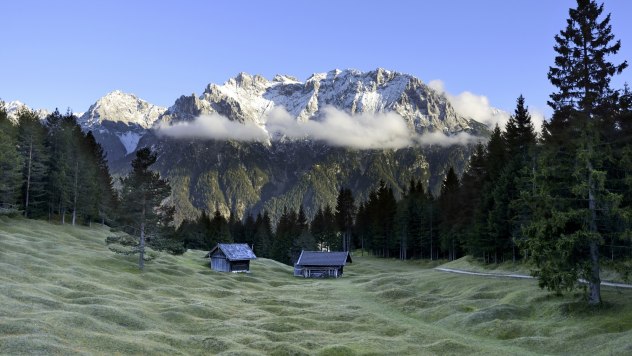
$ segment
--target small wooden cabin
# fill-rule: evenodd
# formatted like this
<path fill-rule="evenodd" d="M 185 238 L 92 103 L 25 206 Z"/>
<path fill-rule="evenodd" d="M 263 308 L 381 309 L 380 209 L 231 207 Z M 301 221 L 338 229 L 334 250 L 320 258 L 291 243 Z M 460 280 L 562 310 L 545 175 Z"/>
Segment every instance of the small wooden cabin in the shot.
<path fill-rule="evenodd" d="M 249 272 L 250 260 L 257 259 L 251 248 L 246 244 L 233 244 L 219 243 L 205 256 L 210 259 L 210 265 L 212 270 L 223 272 Z"/>
<path fill-rule="evenodd" d="M 313 278 L 332 277 L 337 278 L 343 275 L 343 268 L 347 262 L 352 264 L 351 255 L 347 252 L 332 252 L 310 251 L 302 251 L 294 267 L 294 276 L 302 276 L 306 278 Z"/>

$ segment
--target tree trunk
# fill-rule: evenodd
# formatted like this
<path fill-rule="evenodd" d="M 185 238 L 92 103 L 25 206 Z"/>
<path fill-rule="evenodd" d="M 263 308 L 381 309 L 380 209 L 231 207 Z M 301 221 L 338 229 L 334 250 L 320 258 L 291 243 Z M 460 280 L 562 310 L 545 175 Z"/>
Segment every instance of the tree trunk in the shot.
<path fill-rule="evenodd" d="M 140 233 L 139 256 L 139 268 L 141 271 L 144 269 L 144 265 L 145 233 L 145 198 L 143 197 L 140 229 Z"/>
<path fill-rule="evenodd" d="M 73 195 L 74 195 L 73 200 L 73 205 L 72 222 L 72 226 L 75 226 L 76 220 L 77 207 L 78 183 L 78 161 L 76 161 L 75 164 L 74 190 Z"/>
<path fill-rule="evenodd" d="M 361 240 L 361 254 L 363 257 L 364 253 L 364 235 L 362 235 Z"/>
<path fill-rule="evenodd" d="M 588 187 L 590 219 L 589 227 L 591 234 L 590 249 L 591 269 L 591 273 L 589 281 L 589 304 L 596 305 L 601 303 L 600 282 L 599 248 L 595 239 L 598 232 L 597 227 L 595 188 L 595 183 L 592 177 L 592 172 L 593 168 L 589 158 L 587 165 L 589 177 L 588 178 Z"/>
<path fill-rule="evenodd" d="M 25 196 L 25 204 L 24 217 L 28 217 L 29 200 L 30 186 L 31 177 L 32 157 L 33 146 L 32 139 L 29 146 L 29 154 L 27 166 L 27 178 Z"/>
<path fill-rule="evenodd" d="M 432 213 L 431 211 L 430 218 L 430 259 L 431 261 L 434 260 L 433 249 L 433 230 Z"/>

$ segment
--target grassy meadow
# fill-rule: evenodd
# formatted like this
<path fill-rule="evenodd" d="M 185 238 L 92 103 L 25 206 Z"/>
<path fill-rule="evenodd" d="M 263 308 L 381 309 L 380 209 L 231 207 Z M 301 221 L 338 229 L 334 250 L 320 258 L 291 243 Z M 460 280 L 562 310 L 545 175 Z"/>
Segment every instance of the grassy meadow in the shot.
<path fill-rule="evenodd" d="M 595 310 L 586 306 L 579 293 L 559 298 L 539 289 L 536 281 L 457 275 L 433 270 L 431 264 L 420 262 L 403 262 L 356 256 L 342 279 L 308 280 L 292 276 L 292 268 L 267 259 L 259 259 L 251 263 L 251 274 L 224 274 L 210 271 L 202 251 L 190 251 L 180 257 L 156 252 L 143 273 L 136 268 L 136 257 L 113 254 L 106 245 L 104 239 L 112 234 L 109 229 L 52 225 L 45 222 L 0 217 L 0 354 L 215 354 L 332 355 L 517 354 L 632 354 L 632 290 L 604 289 L 605 305 Z"/>

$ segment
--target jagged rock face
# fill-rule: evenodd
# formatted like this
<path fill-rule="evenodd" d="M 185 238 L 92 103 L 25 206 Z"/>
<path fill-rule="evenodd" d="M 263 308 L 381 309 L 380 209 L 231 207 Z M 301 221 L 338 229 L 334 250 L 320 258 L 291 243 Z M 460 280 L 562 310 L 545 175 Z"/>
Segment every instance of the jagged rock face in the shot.
<path fill-rule="evenodd" d="M 119 91 L 114 91 L 103 97 L 90 107 L 88 111 L 79 117 L 78 123 L 84 131 L 92 131 L 96 139 L 103 147 L 110 162 L 114 162 L 135 151 L 141 138 L 144 136 L 166 109 L 149 103 L 130 94 L 126 94 Z"/>
<path fill-rule="evenodd" d="M 238 122 L 251 121 L 263 126 L 268 113 L 276 107 L 282 106 L 299 121 L 318 119 L 321 109 L 327 106 L 332 106 L 352 114 L 361 113 L 378 113 L 394 111 L 404 118 L 411 129 L 418 133 L 438 131 L 450 134 L 471 129 L 469 120 L 457 114 L 444 96 L 429 88 L 418 79 L 408 75 L 381 69 L 369 72 L 350 70 L 313 74 L 304 82 L 300 82 L 293 77 L 278 75 L 270 81 L 260 76 L 241 73 L 222 85 L 210 84 L 199 98 L 193 97 L 180 97 L 163 117 L 163 121 L 188 120 L 202 114 L 218 113 Z"/>

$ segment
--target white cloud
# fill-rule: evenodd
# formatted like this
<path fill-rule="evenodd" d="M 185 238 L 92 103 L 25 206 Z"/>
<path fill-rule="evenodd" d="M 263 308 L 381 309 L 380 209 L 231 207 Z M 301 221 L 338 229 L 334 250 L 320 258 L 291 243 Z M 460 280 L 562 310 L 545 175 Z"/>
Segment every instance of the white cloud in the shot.
<path fill-rule="evenodd" d="M 428 83 L 429 87 L 445 95 L 448 99 L 456 111 L 463 116 L 468 117 L 485 124 L 492 129 L 497 123 L 502 129 L 510 118 L 510 114 L 501 110 L 494 108 L 490 105 L 489 100 L 486 96 L 474 94 L 468 91 L 463 92 L 457 95 L 454 95 L 445 91 L 445 85 L 443 81 L 439 80 L 433 80 Z"/>
<path fill-rule="evenodd" d="M 531 115 L 531 119 L 536 131 L 536 133 L 541 133 L 542 131 L 542 127 L 545 121 L 545 117 L 543 112 L 540 110 L 536 108 L 536 109 L 529 107 L 529 111 Z"/>
<path fill-rule="evenodd" d="M 161 125 L 158 130 L 159 134 L 176 138 L 227 139 L 243 141 L 257 141 L 261 142 L 282 137 L 293 139 L 310 139 L 323 142 L 329 145 L 339 147 L 348 147 L 358 149 L 398 149 L 408 147 L 438 145 L 443 146 L 471 144 L 481 139 L 466 133 L 448 136 L 440 132 L 428 133 L 421 135 L 415 133 L 409 129 L 405 120 L 395 112 L 369 114 L 365 113 L 356 115 L 350 114 L 330 106 L 322 109 L 320 118 L 299 122 L 282 107 L 275 107 L 266 117 L 265 130 L 253 123 L 241 123 L 230 120 L 218 114 L 201 116 L 190 122 L 180 122 L 170 125 Z"/>
<path fill-rule="evenodd" d="M 426 133 L 417 137 L 416 142 L 420 145 L 424 146 L 435 145 L 443 146 L 460 145 L 465 145 L 472 144 L 486 140 L 481 137 L 472 135 L 464 132 L 459 133 L 455 135 L 448 136 L 443 133 L 439 132 L 434 132 L 430 133 Z"/>
<path fill-rule="evenodd" d="M 267 130 L 274 135 L 283 135 L 292 139 L 309 138 L 324 142 L 332 146 L 339 146 L 360 149 L 396 149 L 408 147 L 437 145 L 444 146 L 469 144 L 481 139 L 466 133 L 461 133 L 449 136 L 439 132 L 428 133 L 420 135 L 411 131 L 402 117 L 394 112 L 370 114 L 366 113 L 355 115 L 350 114 L 330 106 L 322 110 L 323 118 L 319 120 L 312 120 L 302 123 L 295 120 L 283 107 L 275 108 L 268 117 L 266 125 Z"/>
<path fill-rule="evenodd" d="M 385 113 L 352 115 L 332 107 L 322 108 L 322 120 L 311 120 L 301 123 L 292 117 L 282 108 L 275 108 L 268 118 L 266 125 L 269 132 L 278 132 L 290 138 L 303 138 L 307 137 L 319 141 L 323 141 L 332 146 L 342 146 L 363 149 L 386 148 L 401 148 L 413 145 L 413 136 L 402 117 L 394 113 Z"/>
<path fill-rule="evenodd" d="M 434 79 L 436 80 L 431 80 L 427 85 L 432 89 L 440 93 L 445 93 L 445 85 L 443 81 L 442 80 Z"/>
<path fill-rule="evenodd" d="M 457 95 L 446 92 L 444 82 L 440 80 L 433 80 L 428 83 L 429 87 L 440 93 L 443 93 L 448 99 L 456 111 L 463 116 L 468 117 L 485 124 L 493 129 L 497 123 L 500 128 L 504 130 L 505 126 L 511 115 L 511 114 L 491 106 L 487 97 L 482 95 L 478 95 L 468 91 L 463 92 Z M 544 115 L 540 110 L 529 109 L 536 132 L 540 132 L 544 119 Z"/>
<path fill-rule="evenodd" d="M 196 118 L 193 121 L 179 122 L 171 124 L 166 124 L 159 126 L 158 131 L 159 135 L 164 135 L 176 138 L 225 139 L 243 141 L 264 141 L 268 139 L 267 133 L 257 125 L 250 122 L 242 123 L 230 120 L 225 117 L 218 114 L 212 114 L 210 115 L 203 115 Z"/>

